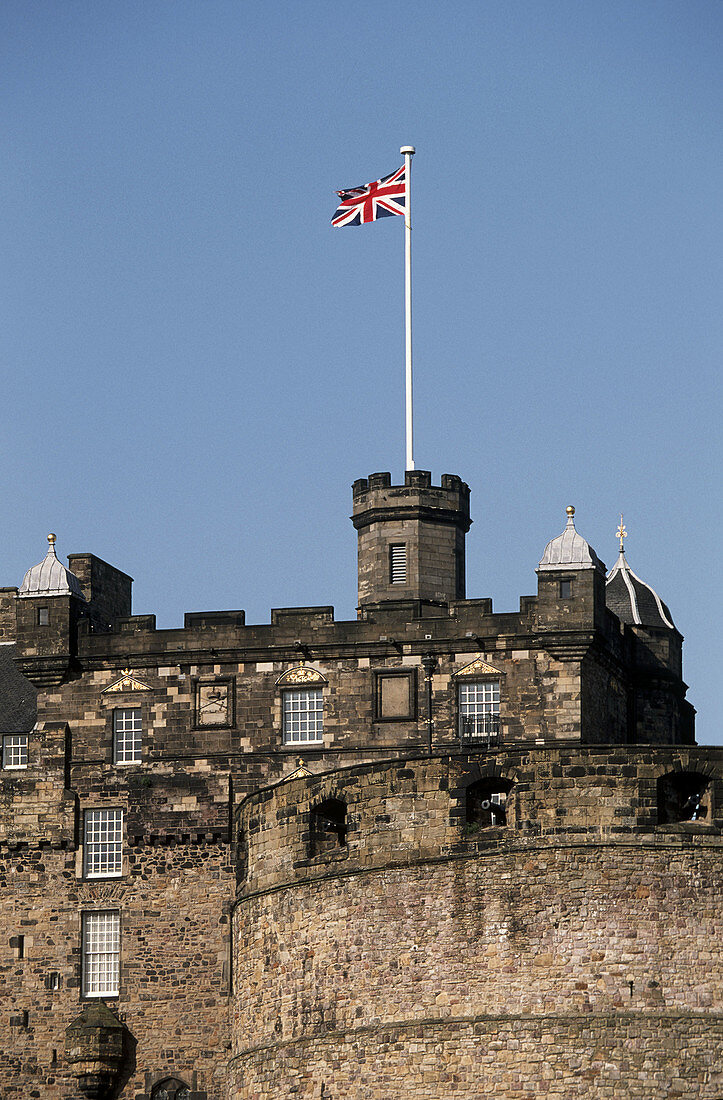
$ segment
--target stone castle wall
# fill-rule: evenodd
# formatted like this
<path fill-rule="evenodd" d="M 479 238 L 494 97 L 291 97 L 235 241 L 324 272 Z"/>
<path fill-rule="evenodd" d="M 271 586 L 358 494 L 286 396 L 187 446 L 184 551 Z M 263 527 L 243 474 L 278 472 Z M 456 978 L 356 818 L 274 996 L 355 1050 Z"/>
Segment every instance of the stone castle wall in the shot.
<path fill-rule="evenodd" d="M 63 1048 L 63 1032 L 81 1010 L 81 915 L 95 910 L 121 911 L 121 962 L 120 995 L 109 1002 L 134 1035 L 132 1055 L 123 1072 L 122 1097 L 142 1096 L 154 1070 L 163 1071 L 169 1064 L 213 1098 L 224 1098 L 228 1036 L 228 999 L 230 990 L 228 901 L 233 883 L 228 844 L 187 838 L 181 842 L 158 838 L 129 847 L 124 855 L 124 878 L 99 882 L 80 879 L 81 852 L 23 845 L 0 853 L 0 921 L 7 935 L 0 958 L 0 984 L 3 990 L 3 1011 L 0 1023 L 0 1078 L 3 1100 L 24 1100 L 33 1094 L 55 1100 L 78 1100 L 78 1082 L 71 1076 Z M 22 935 L 22 953 L 17 942 Z"/>
<path fill-rule="evenodd" d="M 545 750 L 478 757 L 445 757 L 350 769 L 335 775 L 293 780 L 247 798 L 239 813 L 247 872 L 238 894 L 234 920 L 235 998 L 232 1025 L 231 1098 L 269 1100 L 289 1095 L 392 1099 L 403 1073 L 405 1097 L 475 1097 L 488 1091 L 510 1100 L 532 1095 L 636 1097 L 692 1097 L 717 1100 L 723 1090 L 720 943 L 723 927 L 717 901 L 723 858 L 720 824 L 657 825 L 656 780 L 674 769 L 703 767 L 700 755 L 661 750 L 623 753 Z M 464 820 L 465 787 L 482 776 L 511 781 L 507 825 L 474 830 Z M 347 802 L 347 843 L 316 857 L 310 847 L 310 810 L 332 796 Z M 718 753 L 710 814 L 718 797 L 723 753 Z"/>

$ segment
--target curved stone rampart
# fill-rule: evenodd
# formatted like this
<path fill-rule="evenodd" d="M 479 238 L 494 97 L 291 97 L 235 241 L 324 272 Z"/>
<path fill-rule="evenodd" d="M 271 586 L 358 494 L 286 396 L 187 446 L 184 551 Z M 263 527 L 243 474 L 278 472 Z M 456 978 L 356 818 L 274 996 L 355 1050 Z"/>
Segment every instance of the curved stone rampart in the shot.
<path fill-rule="evenodd" d="M 314 1098 L 475 1097 L 487 1091 L 511 1100 L 534 1096 L 691 1097 L 715 1100 L 723 1093 L 720 1064 L 722 923 L 719 901 L 723 848 L 715 811 L 723 754 L 704 750 L 587 751 L 578 749 L 405 760 L 294 780 L 248 797 L 238 813 L 245 872 L 234 913 L 234 998 L 230 1097 L 268 1100 L 295 1095 Z M 706 819 L 678 825 L 656 824 L 658 779 L 678 769 L 711 776 Z M 506 825 L 476 827 L 465 820 L 466 787 L 486 776 L 511 784 Z M 346 801 L 346 842 L 313 855 L 313 811 L 332 798 Z"/>

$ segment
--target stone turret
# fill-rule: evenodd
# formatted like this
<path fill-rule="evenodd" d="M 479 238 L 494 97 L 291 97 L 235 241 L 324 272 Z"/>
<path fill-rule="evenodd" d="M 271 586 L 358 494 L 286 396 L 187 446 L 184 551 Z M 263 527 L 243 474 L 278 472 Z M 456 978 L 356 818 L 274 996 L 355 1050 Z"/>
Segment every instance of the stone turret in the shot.
<path fill-rule="evenodd" d="M 22 673 L 38 687 L 47 687 L 59 684 L 68 673 L 77 650 L 77 628 L 79 619 L 87 613 L 87 604 L 79 579 L 59 561 L 55 550 L 56 535 L 52 532 L 48 537 L 48 548 L 45 559 L 27 571 L 17 595 L 17 625 L 18 665 Z"/>
<path fill-rule="evenodd" d="M 125 1027 L 102 1002 L 87 1004 L 81 1013 L 66 1029 L 66 1058 L 78 1083 L 78 1087 L 84 1100 L 106 1100 L 113 1092 L 124 1057 L 124 1048 L 128 1033 Z"/>
<path fill-rule="evenodd" d="M 406 471 L 404 484 L 392 486 L 390 472 L 376 473 L 353 483 L 353 522 L 358 534 L 358 597 L 360 608 L 400 601 L 419 601 L 431 605 L 443 605 L 465 597 L 465 535 L 471 524 L 469 513 L 469 487 L 456 475 L 443 474 L 440 486 L 432 486 L 430 471 Z"/>
<path fill-rule="evenodd" d="M 574 629 L 588 630 L 601 625 L 605 615 L 605 565 L 600 560 L 594 550 L 576 529 L 574 520 L 575 508 L 571 505 L 566 508 L 567 523 L 562 533 L 548 542 L 538 566 L 538 625 L 541 630 Z"/>

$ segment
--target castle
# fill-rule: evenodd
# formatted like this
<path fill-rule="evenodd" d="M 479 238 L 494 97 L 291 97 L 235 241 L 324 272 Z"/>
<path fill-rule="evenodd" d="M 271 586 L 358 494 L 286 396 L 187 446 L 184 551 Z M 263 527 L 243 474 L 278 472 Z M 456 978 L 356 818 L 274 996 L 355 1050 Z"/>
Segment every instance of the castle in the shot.
<path fill-rule="evenodd" d="M 537 563 L 537 595 L 522 597 L 517 613 L 494 613 L 491 600 L 465 597 L 465 537 L 470 525 L 469 488 L 459 477 L 409 470 L 400 486 L 380 472 L 353 483 L 353 522 L 358 534 L 358 618 L 337 623 L 331 606 L 274 609 L 267 625 L 247 625 L 243 610 L 186 614 L 183 629 L 156 629 L 155 616 L 131 614 L 131 577 L 91 554 L 70 554 L 67 569 L 58 559 L 53 535 L 43 562 L 29 569 L 20 587 L 0 588 L 1 853 L 0 1091 L 4 1100 L 369 1100 L 588 1098 L 718 1100 L 723 1096 L 720 959 L 723 750 L 698 747 L 682 674 L 682 640 L 667 605 L 629 567 L 623 547 L 610 574 L 576 528 L 573 508 Z"/>

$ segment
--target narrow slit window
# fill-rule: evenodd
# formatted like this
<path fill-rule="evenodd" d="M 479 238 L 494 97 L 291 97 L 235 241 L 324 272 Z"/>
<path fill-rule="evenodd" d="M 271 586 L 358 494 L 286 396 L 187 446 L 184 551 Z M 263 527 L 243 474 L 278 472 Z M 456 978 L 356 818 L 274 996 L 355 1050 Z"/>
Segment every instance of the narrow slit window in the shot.
<path fill-rule="evenodd" d="M 394 585 L 407 585 L 407 549 L 406 544 L 392 544 L 390 547 L 390 582 Z"/>
<path fill-rule="evenodd" d="M 37 610 L 37 622 L 39 626 L 45 626 L 49 625 L 49 607 L 39 607 Z"/>

